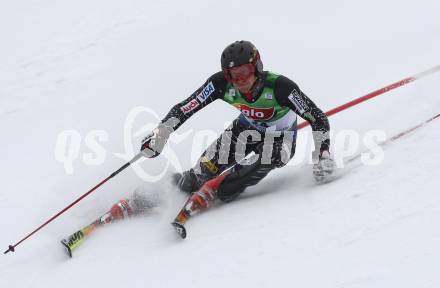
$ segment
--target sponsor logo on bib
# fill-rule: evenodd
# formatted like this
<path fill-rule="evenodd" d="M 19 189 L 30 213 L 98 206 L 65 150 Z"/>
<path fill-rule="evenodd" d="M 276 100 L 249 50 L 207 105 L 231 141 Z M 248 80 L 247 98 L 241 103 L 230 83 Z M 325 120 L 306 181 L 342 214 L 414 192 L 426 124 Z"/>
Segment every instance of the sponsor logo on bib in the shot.
<path fill-rule="evenodd" d="M 268 120 L 272 118 L 274 114 L 274 107 L 268 108 L 256 108 L 248 106 L 244 104 L 235 104 L 234 106 L 240 110 L 247 118 L 254 120 Z"/>

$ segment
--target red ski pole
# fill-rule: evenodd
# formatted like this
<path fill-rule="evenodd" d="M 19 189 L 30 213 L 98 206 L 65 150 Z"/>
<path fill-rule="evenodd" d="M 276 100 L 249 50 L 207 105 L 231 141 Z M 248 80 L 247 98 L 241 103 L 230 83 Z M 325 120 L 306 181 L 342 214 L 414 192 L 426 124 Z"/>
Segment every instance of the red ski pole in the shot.
<path fill-rule="evenodd" d="M 3 253 L 5 254 L 9 252 L 14 252 L 16 247 L 34 234 L 48 224 L 58 217 L 66 211 L 75 205 L 102 185 L 128 167 L 142 157 L 142 153 L 138 153 L 137 155 L 133 157 L 134 158 L 122 166 L 121 167 L 99 183 L 87 192 L 74 201 L 55 215 L 48 220 L 15 244 L 13 245 L 9 245 L 8 249 Z"/>
<path fill-rule="evenodd" d="M 389 91 L 405 85 L 419 79 L 434 73 L 440 71 L 440 65 L 439 65 L 432 68 L 412 76 L 401 80 L 384 87 L 372 92 L 351 101 L 328 111 L 325 114 L 328 116 L 330 116 L 344 110 L 375 97 L 376 97 Z M 307 121 L 298 124 L 298 129 L 301 129 L 309 125 Z"/>

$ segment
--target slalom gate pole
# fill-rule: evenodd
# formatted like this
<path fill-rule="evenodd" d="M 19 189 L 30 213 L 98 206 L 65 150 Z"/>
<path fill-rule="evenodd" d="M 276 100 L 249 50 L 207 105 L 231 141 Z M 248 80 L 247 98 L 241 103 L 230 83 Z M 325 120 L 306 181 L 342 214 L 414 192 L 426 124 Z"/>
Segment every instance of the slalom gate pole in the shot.
<path fill-rule="evenodd" d="M 378 143 L 379 144 L 377 145 L 382 147 L 387 145 L 402 137 L 407 135 L 416 130 L 424 126 L 429 123 L 438 118 L 440 118 L 440 113 L 406 130 L 401 132 L 382 142 Z M 344 164 L 348 164 L 361 157 L 362 153 L 366 152 L 364 151 L 362 152 L 357 154 L 348 159 Z"/>
<path fill-rule="evenodd" d="M 440 71 L 440 65 L 439 65 L 432 68 L 422 72 L 396 82 L 384 87 L 360 97 L 342 105 L 337 107 L 330 110 L 325 113 L 328 117 L 329 116 L 333 115 L 370 99 L 376 97 L 389 91 L 405 85 L 409 83 L 413 82 L 424 77 L 435 73 Z M 301 129 L 309 125 L 307 121 L 298 124 L 298 129 Z"/>
<path fill-rule="evenodd" d="M 142 157 L 142 152 L 140 152 L 129 161 L 114 172 L 109 176 L 100 182 L 95 186 L 70 204 L 56 214 L 44 223 L 30 233 L 14 245 L 9 245 L 8 250 L 7 250 L 3 253 L 6 254 L 9 252 L 14 252 L 16 247 L 19 245 L 38 231 L 58 217 L 72 207 L 105 183 L 109 180 L 117 175 L 128 167 Z"/>

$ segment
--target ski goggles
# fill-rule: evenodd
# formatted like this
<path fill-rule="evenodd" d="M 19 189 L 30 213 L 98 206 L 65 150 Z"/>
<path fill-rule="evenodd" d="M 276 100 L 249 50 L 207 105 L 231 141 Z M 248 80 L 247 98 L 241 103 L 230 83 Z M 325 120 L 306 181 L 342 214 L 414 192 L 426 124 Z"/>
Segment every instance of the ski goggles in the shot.
<path fill-rule="evenodd" d="M 233 82 L 245 81 L 249 79 L 251 76 L 255 74 L 255 68 L 254 64 L 250 63 L 248 64 L 244 64 L 236 67 L 230 68 L 226 70 L 227 74 L 229 80 Z"/>

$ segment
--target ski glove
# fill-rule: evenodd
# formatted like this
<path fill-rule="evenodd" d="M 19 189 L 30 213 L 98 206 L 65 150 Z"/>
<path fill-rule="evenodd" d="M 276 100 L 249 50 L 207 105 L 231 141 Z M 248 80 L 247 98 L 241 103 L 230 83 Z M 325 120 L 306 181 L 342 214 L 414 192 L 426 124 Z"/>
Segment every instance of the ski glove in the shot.
<path fill-rule="evenodd" d="M 151 158 L 157 157 L 162 151 L 170 135 L 173 131 L 173 129 L 161 123 L 160 125 L 151 132 L 142 140 L 141 149 L 140 149 L 144 157 Z"/>
<path fill-rule="evenodd" d="M 332 174 L 334 170 L 335 166 L 334 160 L 330 157 L 330 155 L 329 151 L 325 150 L 324 150 L 319 157 L 319 159 L 317 163 L 313 165 L 313 173 L 315 180 L 319 183 L 323 183 L 329 181 Z"/>

